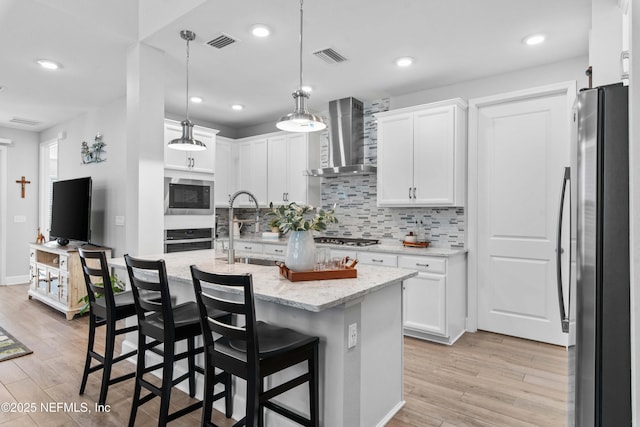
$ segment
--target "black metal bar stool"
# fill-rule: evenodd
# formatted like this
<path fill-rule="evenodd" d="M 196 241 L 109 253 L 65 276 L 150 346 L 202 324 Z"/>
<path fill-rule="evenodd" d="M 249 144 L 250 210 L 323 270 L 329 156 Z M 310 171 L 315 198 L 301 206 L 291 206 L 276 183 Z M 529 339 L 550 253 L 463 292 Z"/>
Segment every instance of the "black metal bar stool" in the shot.
<path fill-rule="evenodd" d="M 200 311 L 205 347 L 205 392 L 202 425 L 212 426 L 211 419 L 212 396 L 214 384 L 214 367 L 244 379 L 247 383 L 246 416 L 233 427 L 243 425 L 250 427 L 263 426 L 265 407 L 304 426 L 319 427 L 318 352 L 319 338 L 302 334 L 291 329 L 279 327 L 260 321 L 256 321 L 252 278 L 251 274 L 235 275 L 214 274 L 201 271 L 196 266 L 191 266 L 195 292 Z M 271 399 L 306 382 L 308 383 L 310 402 L 310 417 L 307 418 L 282 406 Z M 264 378 L 304 361 L 308 362 L 308 372 L 268 390 L 264 390 Z M 235 288 L 235 293 L 241 290 L 243 294 L 239 301 L 222 298 L 202 289 L 201 282 Z M 240 318 L 244 317 L 244 326 L 236 326 L 232 324 L 229 317 L 217 317 L 220 310 Z M 220 338 L 214 340 L 212 333 L 220 334 Z"/>
<path fill-rule="evenodd" d="M 134 371 L 118 377 L 111 378 L 111 369 L 114 364 L 136 354 L 136 350 L 114 357 L 115 345 L 115 340 L 118 335 L 137 330 L 137 325 L 118 329 L 116 322 L 135 315 L 135 307 L 132 291 L 116 293 L 112 289 L 110 273 L 104 251 L 92 251 L 78 248 L 89 301 L 89 330 L 87 354 L 79 395 L 84 393 L 89 374 L 102 369 L 102 379 L 98 404 L 105 405 L 109 385 L 120 382 L 136 376 Z M 97 352 L 94 348 L 96 328 L 101 326 L 106 326 L 104 355 Z M 91 366 L 93 359 L 99 361 L 97 365 Z"/>
<path fill-rule="evenodd" d="M 201 334 L 199 311 L 196 302 L 188 302 L 172 306 L 164 260 L 140 260 L 125 254 L 125 260 L 132 288 L 138 321 L 138 353 L 135 385 L 129 427 L 134 425 L 138 407 L 157 396 L 161 399 L 158 425 L 163 426 L 179 417 L 202 407 L 202 400 L 169 414 L 169 405 L 172 387 L 185 380 L 189 380 L 189 397 L 195 397 L 195 372 L 204 374 L 204 370 L 195 364 L 195 356 L 203 352 L 203 347 L 195 347 L 195 338 Z M 184 359 L 188 360 L 188 372 L 173 380 L 174 362 Z M 162 367 L 162 384 L 159 388 L 145 378 L 145 375 Z M 222 373 L 216 379 L 225 384 L 225 390 L 215 397 L 230 396 L 230 375 Z M 151 366 L 146 366 L 145 355 L 148 350 L 163 357 L 162 362 Z M 187 340 L 187 350 L 176 354 L 175 343 L 183 340 Z M 150 392 L 141 398 L 142 387 Z M 232 410 L 229 406 L 225 408 L 230 418 Z M 163 343 L 163 349 L 157 348 Z M 147 337 L 152 340 L 147 343 Z"/>

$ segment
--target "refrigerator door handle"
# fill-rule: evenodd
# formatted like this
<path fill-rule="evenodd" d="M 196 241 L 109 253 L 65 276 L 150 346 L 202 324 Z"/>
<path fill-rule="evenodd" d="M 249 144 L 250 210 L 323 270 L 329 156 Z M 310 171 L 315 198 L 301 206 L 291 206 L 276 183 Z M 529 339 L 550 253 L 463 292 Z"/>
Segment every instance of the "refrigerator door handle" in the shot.
<path fill-rule="evenodd" d="M 564 250 L 562 247 L 562 233 L 563 217 L 565 202 L 565 198 L 568 182 L 570 185 L 570 167 L 565 167 L 561 194 L 558 221 L 557 235 L 556 252 L 557 281 L 558 297 L 562 329 L 563 333 L 569 333 L 569 317 L 571 297 L 570 290 L 568 296 L 567 307 L 565 310 L 565 305 L 563 289 L 562 272 L 562 268 L 561 261 Z M 569 242 L 569 260 L 571 260 L 571 242 Z M 571 190 L 569 184 L 569 204 L 571 204 Z M 571 282 L 570 277 L 571 273 L 569 268 L 569 287 Z M 571 231 L 571 224 L 569 228 Z"/>

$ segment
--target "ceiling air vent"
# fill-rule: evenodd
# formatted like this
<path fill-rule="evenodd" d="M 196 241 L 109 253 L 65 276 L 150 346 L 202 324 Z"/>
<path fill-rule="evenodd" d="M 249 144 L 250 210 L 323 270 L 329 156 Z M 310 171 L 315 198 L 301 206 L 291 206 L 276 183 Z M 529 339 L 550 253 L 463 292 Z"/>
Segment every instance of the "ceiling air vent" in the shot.
<path fill-rule="evenodd" d="M 338 63 L 346 61 L 346 58 L 331 48 L 326 49 L 315 52 L 313 54 L 327 63 L 331 64 Z"/>
<path fill-rule="evenodd" d="M 220 34 L 220 35 L 209 41 L 206 44 L 216 48 L 221 49 L 234 43 L 236 43 L 237 40 L 230 36 L 223 33 Z"/>
<path fill-rule="evenodd" d="M 12 123 L 27 125 L 32 126 L 34 126 L 40 124 L 40 122 L 35 120 L 28 119 L 16 117 L 13 117 L 13 118 L 8 121 Z"/>

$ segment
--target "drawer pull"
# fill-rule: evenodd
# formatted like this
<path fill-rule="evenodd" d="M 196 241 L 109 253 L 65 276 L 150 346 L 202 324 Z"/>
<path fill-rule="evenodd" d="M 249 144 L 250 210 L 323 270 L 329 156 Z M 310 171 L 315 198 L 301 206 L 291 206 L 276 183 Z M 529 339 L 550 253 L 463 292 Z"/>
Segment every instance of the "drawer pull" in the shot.
<path fill-rule="evenodd" d="M 252 247 L 250 246 L 244 246 L 244 249 L 247 250 L 252 250 Z"/>
<path fill-rule="evenodd" d="M 384 261 L 385 260 L 379 259 L 372 259 L 372 262 L 383 263 Z"/>
<path fill-rule="evenodd" d="M 421 267 L 429 267 L 429 264 L 416 263 L 415 265 Z"/>
<path fill-rule="evenodd" d="M 282 253 L 285 251 L 281 249 L 275 249 L 274 252 L 278 253 Z"/>

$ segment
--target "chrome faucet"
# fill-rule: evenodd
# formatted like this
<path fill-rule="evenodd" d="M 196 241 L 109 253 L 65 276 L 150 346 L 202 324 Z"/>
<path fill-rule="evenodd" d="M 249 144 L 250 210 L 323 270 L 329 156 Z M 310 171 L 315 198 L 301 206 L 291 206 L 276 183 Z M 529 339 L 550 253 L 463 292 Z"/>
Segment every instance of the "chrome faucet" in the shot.
<path fill-rule="evenodd" d="M 257 233 L 259 232 L 260 224 L 259 207 L 257 199 L 253 194 L 247 191 L 243 190 L 239 190 L 230 197 L 229 206 L 229 234 L 228 257 L 228 264 L 234 264 L 235 262 L 234 240 L 233 233 L 234 216 L 233 211 L 233 204 L 235 200 L 239 195 L 244 194 L 248 195 L 254 201 L 256 208 L 255 231 Z"/>

